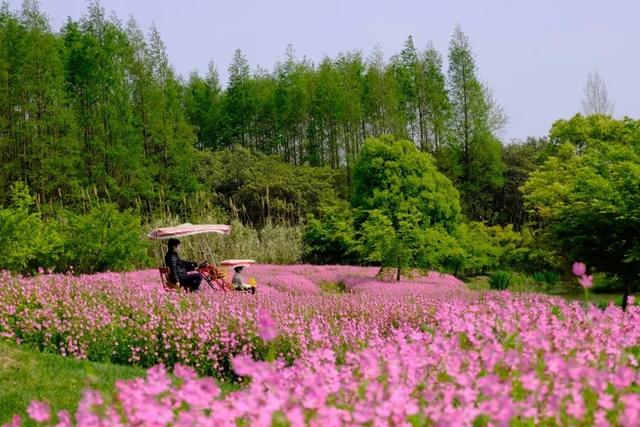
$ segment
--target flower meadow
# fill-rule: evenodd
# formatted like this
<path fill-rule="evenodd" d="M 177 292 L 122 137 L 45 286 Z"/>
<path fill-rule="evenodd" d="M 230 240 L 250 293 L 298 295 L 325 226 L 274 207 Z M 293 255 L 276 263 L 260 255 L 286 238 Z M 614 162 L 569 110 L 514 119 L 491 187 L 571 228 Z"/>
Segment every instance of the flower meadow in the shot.
<path fill-rule="evenodd" d="M 162 291 L 156 271 L 99 274 L 88 276 L 43 275 L 31 278 L 0 276 L 0 337 L 53 353 L 99 361 L 141 365 L 149 368 L 145 378 L 119 382 L 113 395 L 105 396 L 87 388 L 76 413 L 52 413 L 46 402 L 33 401 L 27 411 L 33 421 L 46 425 L 116 426 L 127 425 L 295 426 L 390 425 L 425 426 L 640 425 L 640 307 L 632 306 L 625 312 L 612 305 L 604 309 L 537 294 L 470 291 L 454 277 L 436 273 L 390 282 L 376 280 L 377 268 L 297 265 L 293 266 L 254 265 L 245 272 L 258 281 L 258 294 L 202 292 L 194 294 Z M 217 380 L 240 382 L 241 389 L 223 395 L 217 384 Z M 325 292 L 322 285 L 340 283 L 341 292 Z M 573 272 L 578 276 L 586 274 L 579 265 Z M 24 422 L 15 416 L 13 424 Z"/>

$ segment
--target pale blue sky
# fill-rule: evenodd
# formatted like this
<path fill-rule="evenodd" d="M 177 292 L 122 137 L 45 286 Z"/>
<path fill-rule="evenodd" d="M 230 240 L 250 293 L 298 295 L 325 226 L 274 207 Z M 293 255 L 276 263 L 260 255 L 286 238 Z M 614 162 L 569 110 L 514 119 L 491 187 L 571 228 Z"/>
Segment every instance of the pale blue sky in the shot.
<path fill-rule="evenodd" d="M 489 84 L 510 118 L 503 140 L 545 135 L 554 119 L 570 117 L 581 109 L 582 88 L 590 69 L 596 66 L 605 81 L 615 105 L 615 116 L 640 117 L 640 2 L 636 0 L 535 0 L 527 1 L 489 0 L 439 0 L 351 1 L 329 0 L 311 2 L 302 0 L 252 1 L 175 0 L 101 0 L 107 12 L 114 11 L 123 21 L 132 14 L 145 30 L 154 21 L 163 36 L 171 62 L 176 70 L 184 75 L 195 69 L 204 72 L 210 58 L 215 62 L 222 79 L 226 81 L 228 64 L 236 47 L 242 49 L 254 69 L 258 65 L 269 69 L 282 57 L 288 43 L 292 43 L 297 54 L 317 62 L 325 55 L 333 56 L 342 51 L 357 49 L 368 55 L 376 44 L 380 45 L 387 58 L 400 50 L 408 35 L 412 35 L 417 46 L 423 48 L 430 39 L 445 56 L 455 23 L 460 23 L 470 38 L 476 57 L 481 79 Z M 68 16 L 78 18 L 86 11 L 87 0 L 40 0 L 56 31 Z M 12 6 L 17 7 L 21 0 L 9 0 Z"/>

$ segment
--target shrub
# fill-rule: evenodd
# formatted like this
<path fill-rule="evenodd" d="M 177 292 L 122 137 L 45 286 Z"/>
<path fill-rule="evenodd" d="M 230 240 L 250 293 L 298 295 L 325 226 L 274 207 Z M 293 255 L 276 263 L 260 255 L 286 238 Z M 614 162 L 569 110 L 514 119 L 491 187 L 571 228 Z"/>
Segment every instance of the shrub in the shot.
<path fill-rule="evenodd" d="M 460 274 L 464 269 L 467 258 L 467 254 L 456 239 L 456 238 L 450 235 L 440 228 L 431 228 L 425 231 L 425 237 L 428 243 L 423 254 L 425 258 L 425 265 L 431 269 L 450 272 L 456 275 Z"/>
<path fill-rule="evenodd" d="M 469 222 L 458 225 L 454 235 L 465 254 L 462 268 L 467 275 L 483 274 L 487 271 L 497 268 L 512 268 L 514 255 L 520 248 L 523 237 L 510 226 L 503 227 L 497 226 L 490 227 L 481 222 Z"/>
<path fill-rule="evenodd" d="M 505 271 L 496 271 L 490 276 L 489 281 L 489 285 L 492 290 L 503 290 L 507 289 L 510 285 L 512 281 L 512 273 Z"/>
<path fill-rule="evenodd" d="M 348 205 L 344 203 L 331 207 L 325 208 L 319 217 L 309 216 L 302 237 L 304 246 L 303 255 L 304 260 L 316 264 L 356 264 L 360 263 L 356 247 L 357 246 L 353 221 L 353 214 Z"/>
<path fill-rule="evenodd" d="M 500 264 L 501 268 L 507 268 L 510 270 L 520 271 L 532 274 L 543 271 L 561 271 L 566 264 L 566 261 L 553 247 L 552 237 L 544 230 L 535 230 L 525 227 L 519 234 L 509 230 L 509 226 L 502 229 L 507 232 L 502 238 L 506 238 L 511 235 L 512 240 L 507 239 L 508 248 L 503 251 L 500 258 Z"/>
<path fill-rule="evenodd" d="M 60 236 L 54 228 L 49 226 L 41 217 L 40 213 L 35 209 L 35 198 L 31 196 L 27 185 L 18 181 L 11 188 L 11 203 L 6 209 L 0 209 L 0 246 L 4 252 L 0 260 L 0 268 L 23 273 L 33 273 L 40 267 L 50 268 L 54 266 L 60 254 L 62 243 Z"/>
<path fill-rule="evenodd" d="M 124 271 L 150 265 L 150 259 L 148 255 L 149 242 L 144 238 L 139 215 L 129 210 L 120 212 L 114 204 L 104 203 L 94 207 L 85 215 L 67 214 L 58 218 L 65 235 L 65 245 L 63 268 L 73 266 L 76 273 L 85 273 L 111 270 L 118 271 Z"/>
<path fill-rule="evenodd" d="M 553 286 L 558 284 L 560 280 L 560 274 L 555 271 L 546 270 L 548 271 L 537 272 L 532 275 L 532 277 L 536 282 Z"/>
<path fill-rule="evenodd" d="M 203 178 L 206 187 L 215 192 L 225 204 L 231 201 L 231 213 L 238 216 L 247 223 L 263 226 L 269 218 L 274 218 L 295 224 L 309 213 L 318 214 L 321 207 L 334 203 L 338 197 L 335 190 L 336 184 L 336 172 L 326 167 L 295 166 L 285 162 L 276 156 L 270 156 L 260 153 L 254 153 L 240 146 L 205 154 L 208 174 Z"/>
<path fill-rule="evenodd" d="M 596 293 L 612 293 L 619 292 L 623 289 L 624 283 L 620 277 L 608 274 L 600 273 L 595 273 L 594 276 L 594 286 L 592 291 Z"/>

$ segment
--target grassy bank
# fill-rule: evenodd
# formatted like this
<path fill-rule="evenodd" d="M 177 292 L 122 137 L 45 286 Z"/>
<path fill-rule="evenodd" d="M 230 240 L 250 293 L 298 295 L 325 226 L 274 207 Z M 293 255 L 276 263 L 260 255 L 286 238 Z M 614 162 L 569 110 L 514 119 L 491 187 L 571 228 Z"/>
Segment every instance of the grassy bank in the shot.
<path fill-rule="evenodd" d="M 10 421 L 14 414 L 20 414 L 24 421 L 28 419 L 26 409 L 33 399 L 49 402 L 54 413 L 66 409 L 73 413 L 76 409 L 84 389 L 90 387 L 105 393 L 111 393 L 115 387 L 115 382 L 119 379 L 130 379 L 145 375 L 145 370 L 135 366 L 130 366 L 90 362 L 37 351 L 30 348 L 0 340 L 0 426 Z M 218 382 L 223 394 L 237 390 L 241 387 L 237 384 Z M 33 425 L 28 422 L 24 425 Z"/>
<path fill-rule="evenodd" d="M 64 409 L 75 411 L 83 389 L 90 386 L 104 392 L 112 392 L 116 379 L 131 378 L 144 375 L 144 370 L 136 367 L 88 362 L 40 352 L 21 346 L 0 341 L 0 425 L 9 421 L 14 413 L 26 417 L 26 408 L 33 399 L 48 401 L 55 412 Z"/>

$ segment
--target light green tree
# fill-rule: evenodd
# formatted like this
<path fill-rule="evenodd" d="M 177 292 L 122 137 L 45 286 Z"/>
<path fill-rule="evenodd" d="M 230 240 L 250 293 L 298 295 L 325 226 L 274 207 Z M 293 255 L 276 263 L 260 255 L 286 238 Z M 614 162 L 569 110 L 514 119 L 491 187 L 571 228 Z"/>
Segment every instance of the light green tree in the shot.
<path fill-rule="evenodd" d="M 528 208 L 539 218 L 540 223 L 548 227 L 555 243 L 570 261 L 583 261 L 594 270 L 620 276 L 625 283 L 623 305 L 626 309 L 628 296 L 633 285 L 637 282 L 640 269 L 640 133 L 636 134 L 631 142 L 619 142 L 593 143 L 581 150 L 570 144 L 560 146 L 557 155 L 549 158 L 537 171 L 533 172 L 523 188 Z"/>
<path fill-rule="evenodd" d="M 423 145 L 427 147 L 432 154 L 437 157 L 442 146 L 446 143 L 448 136 L 448 123 L 450 119 L 451 109 L 448 92 L 446 88 L 446 79 L 442 70 L 442 57 L 430 42 L 422 57 L 422 68 L 424 75 L 421 94 L 420 113 L 421 127 L 424 141 Z"/>
<path fill-rule="evenodd" d="M 430 155 L 419 151 L 411 141 L 385 136 L 380 138 L 367 140 L 354 169 L 354 191 L 351 203 L 357 214 L 356 229 L 359 234 L 359 247 L 366 260 L 380 264 L 385 267 L 396 267 L 399 280 L 401 268 L 414 267 L 429 268 L 427 254 L 429 243 L 425 231 L 436 226 L 448 233 L 453 231 L 460 217 L 459 194 L 448 179 L 438 171 Z"/>

